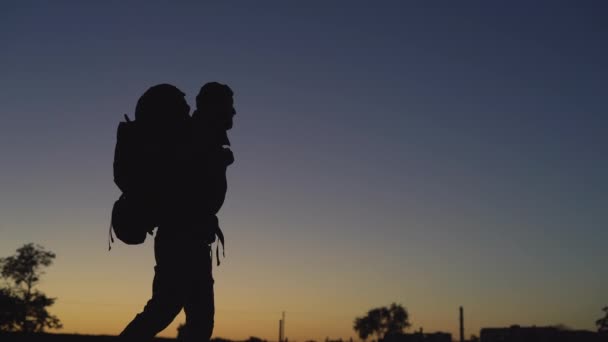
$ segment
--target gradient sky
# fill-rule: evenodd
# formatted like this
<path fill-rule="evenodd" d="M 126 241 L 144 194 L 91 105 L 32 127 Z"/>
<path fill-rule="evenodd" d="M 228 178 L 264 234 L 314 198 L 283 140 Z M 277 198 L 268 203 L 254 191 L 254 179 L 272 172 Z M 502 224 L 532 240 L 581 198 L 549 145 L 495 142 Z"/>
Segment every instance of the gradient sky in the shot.
<path fill-rule="evenodd" d="M 562 324 L 590 330 L 608 302 L 608 249 L 607 78 L 608 5 L 601 1 L 569 2 L 401 2 L 232 2 L 210 5 L 169 2 L 44 2 L 10 1 L 0 7 L 0 257 L 9 255 L 26 242 L 38 242 L 58 255 L 39 288 L 59 300 L 50 310 L 62 319 L 65 333 L 117 334 L 150 297 L 153 268 L 152 238 L 136 247 L 115 243 L 111 252 L 106 251 L 110 209 L 119 192 L 111 177 L 116 128 L 124 112 L 132 115 L 138 97 L 151 85 L 167 82 L 182 88 L 191 104 L 203 82 L 222 81 L 233 87 L 238 114 L 230 134 L 237 162 L 229 168 L 229 194 L 219 217 L 227 237 L 226 260 L 215 270 L 217 314 L 214 336 L 242 339 L 252 335 L 276 341 L 280 311 L 287 310 L 287 336 L 293 340 L 357 337 L 351 322 L 371 308 L 398 302 L 408 307 L 415 330 L 457 332 L 458 305 L 465 306 L 467 336 L 489 326 Z M 175 327 L 185 319 L 182 314 L 161 336 L 176 336 Z"/>

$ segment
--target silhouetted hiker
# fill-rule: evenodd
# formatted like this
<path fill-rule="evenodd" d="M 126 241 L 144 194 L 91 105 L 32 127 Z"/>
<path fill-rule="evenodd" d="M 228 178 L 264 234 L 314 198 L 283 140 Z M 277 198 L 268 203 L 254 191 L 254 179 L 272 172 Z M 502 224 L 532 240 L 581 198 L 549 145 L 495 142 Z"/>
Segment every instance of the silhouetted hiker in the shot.
<path fill-rule="evenodd" d="M 128 325 L 120 335 L 122 340 L 137 341 L 149 340 L 168 326 L 183 307 L 186 314 L 186 340 L 208 341 L 213 329 L 214 309 L 211 243 L 215 242 L 215 233 L 224 241 L 215 216 L 224 201 L 226 189 L 225 169 L 222 177 L 209 178 L 217 174 L 208 163 L 214 160 L 204 144 L 199 143 L 199 134 L 208 131 L 188 116 L 189 109 L 182 92 L 170 85 L 163 84 L 151 88 L 142 95 L 136 109 L 136 123 L 142 122 L 142 126 L 131 125 L 132 139 L 123 139 L 122 148 L 117 145 L 115 160 L 115 180 L 126 198 L 144 199 L 135 202 L 137 207 L 144 206 L 139 212 L 149 213 L 157 227 L 154 249 L 156 262 L 152 297 L 141 312 Z M 120 172 L 120 177 L 116 176 L 117 165 Z M 212 183 L 214 191 L 208 191 Z M 219 186 L 213 185 L 217 181 L 221 182 Z M 121 133 L 119 128 L 119 143 Z"/>

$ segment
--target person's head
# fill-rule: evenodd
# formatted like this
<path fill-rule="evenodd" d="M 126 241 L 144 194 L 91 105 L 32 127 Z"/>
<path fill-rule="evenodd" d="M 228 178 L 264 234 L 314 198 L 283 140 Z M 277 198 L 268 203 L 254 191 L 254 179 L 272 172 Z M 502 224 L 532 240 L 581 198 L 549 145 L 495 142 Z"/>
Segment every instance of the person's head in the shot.
<path fill-rule="evenodd" d="M 233 92 L 229 86 L 216 82 L 209 82 L 201 87 L 200 91 L 196 98 L 197 110 L 195 116 L 202 116 L 204 119 L 214 123 L 227 130 L 232 128 L 233 122 L 233 117 L 236 113 L 233 100 Z"/>
<path fill-rule="evenodd" d="M 159 84 L 148 89 L 140 98 L 137 103 L 135 114 L 136 120 L 143 123 L 157 126 L 183 122 L 189 117 L 190 108 L 185 99 L 185 94 L 176 87 L 169 84 Z"/>

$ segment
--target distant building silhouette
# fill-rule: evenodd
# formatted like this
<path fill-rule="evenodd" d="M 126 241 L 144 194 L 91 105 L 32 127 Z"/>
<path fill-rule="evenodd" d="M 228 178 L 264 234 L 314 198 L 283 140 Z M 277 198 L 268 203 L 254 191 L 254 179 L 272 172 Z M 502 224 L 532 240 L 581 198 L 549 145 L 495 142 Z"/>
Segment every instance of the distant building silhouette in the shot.
<path fill-rule="evenodd" d="M 424 333 L 420 331 L 418 332 L 409 334 L 407 333 L 390 334 L 379 341 L 380 342 L 452 342 L 452 335 L 448 333 L 439 332 L 431 333 Z"/>
<path fill-rule="evenodd" d="M 596 332 L 580 330 L 565 330 L 554 327 L 523 327 L 515 325 L 508 328 L 483 328 L 480 332 L 480 341 L 483 342 L 608 342 L 608 336 L 600 334 Z"/>

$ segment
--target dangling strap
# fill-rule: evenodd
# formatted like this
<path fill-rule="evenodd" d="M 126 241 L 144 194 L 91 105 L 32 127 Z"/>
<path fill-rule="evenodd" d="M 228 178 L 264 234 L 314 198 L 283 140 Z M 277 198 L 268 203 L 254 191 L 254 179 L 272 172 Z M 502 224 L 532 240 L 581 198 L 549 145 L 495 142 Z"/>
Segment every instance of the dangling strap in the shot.
<path fill-rule="evenodd" d="M 111 249 L 111 243 L 115 242 L 114 241 L 114 239 L 112 235 L 112 225 L 110 222 L 109 229 L 108 248 L 108 251 L 112 250 Z"/>
<path fill-rule="evenodd" d="M 216 246 L 216 252 L 217 266 L 221 265 L 220 264 L 220 258 L 219 251 L 220 245 L 221 243 L 222 249 L 222 254 L 225 259 L 225 238 L 223 233 L 221 229 L 220 229 L 218 225 L 216 229 L 216 234 L 219 240 Z"/>

